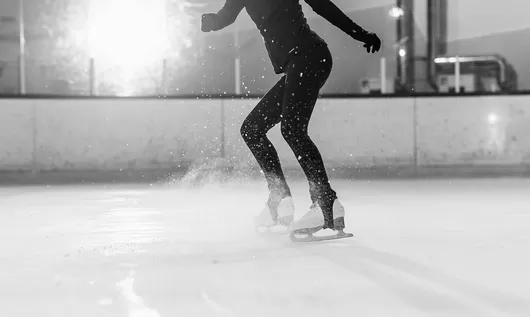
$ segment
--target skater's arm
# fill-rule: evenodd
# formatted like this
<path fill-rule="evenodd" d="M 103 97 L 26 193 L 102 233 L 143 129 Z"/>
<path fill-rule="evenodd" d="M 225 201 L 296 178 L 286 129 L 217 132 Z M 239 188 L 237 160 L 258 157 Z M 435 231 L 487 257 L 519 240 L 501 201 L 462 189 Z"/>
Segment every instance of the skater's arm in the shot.
<path fill-rule="evenodd" d="M 202 27 L 203 31 L 217 31 L 222 29 L 234 23 L 237 17 L 244 7 L 243 1 L 239 0 L 226 0 L 225 4 L 221 10 L 215 14 L 204 14 L 202 17 Z"/>
<path fill-rule="evenodd" d="M 352 37 L 357 40 L 362 40 L 361 35 L 367 32 L 362 27 L 357 24 L 351 19 L 340 9 L 330 0 L 304 0 L 316 13 L 324 18 L 329 22 L 344 32 Z"/>

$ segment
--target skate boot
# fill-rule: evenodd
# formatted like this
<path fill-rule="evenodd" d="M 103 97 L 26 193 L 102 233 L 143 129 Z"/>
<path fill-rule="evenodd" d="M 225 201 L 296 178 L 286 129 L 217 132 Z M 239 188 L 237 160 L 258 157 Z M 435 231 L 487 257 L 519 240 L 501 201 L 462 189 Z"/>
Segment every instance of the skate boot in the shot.
<path fill-rule="evenodd" d="M 271 228 L 278 226 L 282 226 L 287 227 L 293 222 L 294 214 L 294 204 L 291 196 L 287 196 L 281 200 L 276 209 L 277 217 L 274 217 L 274 212 L 268 202 L 262 210 L 254 219 L 255 228 L 259 232 L 271 230 Z"/>
<path fill-rule="evenodd" d="M 313 236 L 313 234 L 323 229 L 325 222 L 323 212 L 319 204 L 315 202 L 307 213 L 300 219 L 291 225 L 291 233 L 290 237 L 293 242 L 307 242 L 327 240 L 347 238 L 354 236 L 349 233 L 344 233 L 345 223 L 344 219 L 345 215 L 345 211 L 344 208 L 338 199 L 335 199 L 333 206 L 333 221 L 335 234 L 322 236 Z"/>

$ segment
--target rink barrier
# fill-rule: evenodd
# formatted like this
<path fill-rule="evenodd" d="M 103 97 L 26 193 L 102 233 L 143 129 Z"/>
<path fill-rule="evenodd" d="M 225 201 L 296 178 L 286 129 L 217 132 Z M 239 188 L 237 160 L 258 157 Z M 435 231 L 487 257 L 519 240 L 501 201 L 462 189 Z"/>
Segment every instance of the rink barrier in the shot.
<path fill-rule="evenodd" d="M 235 165 L 257 166 L 239 133 L 241 124 L 258 99 L 28 99 L 0 99 L 0 172 L 95 171 L 141 171 L 186 168 L 191 164 L 223 159 Z M 385 174 L 413 175 L 429 169 L 464 172 L 471 168 L 489 171 L 510 168 L 518 173 L 525 172 L 530 159 L 530 116 L 528 107 L 530 96 L 509 96 L 438 97 L 354 99 L 324 98 L 318 101 L 310 126 L 310 134 L 320 149 L 330 172 L 336 174 L 377 170 Z M 299 170 L 297 160 L 282 137 L 278 125 L 269 132 L 270 139 L 276 146 L 285 169 Z"/>

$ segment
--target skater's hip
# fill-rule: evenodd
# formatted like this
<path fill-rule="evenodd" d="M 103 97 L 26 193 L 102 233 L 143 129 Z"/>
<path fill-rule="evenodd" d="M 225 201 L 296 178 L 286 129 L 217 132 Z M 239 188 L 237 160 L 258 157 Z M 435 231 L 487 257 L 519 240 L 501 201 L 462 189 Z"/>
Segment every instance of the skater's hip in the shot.
<path fill-rule="evenodd" d="M 299 76 L 315 76 L 321 79 L 323 85 L 327 79 L 333 67 L 333 62 L 331 53 L 327 45 L 325 44 L 318 44 L 296 51 L 289 60 L 286 66 L 286 73 L 288 77 L 290 73 Z"/>
<path fill-rule="evenodd" d="M 274 68 L 275 73 L 279 74 L 287 72 L 287 68 L 290 61 L 293 57 L 303 53 L 314 47 L 327 47 L 327 43 L 306 24 L 298 27 L 287 26 L 283 28 L 276 28 L 276 34 L 272 34 L 271 30 L 267 30 L 267 36 L 264 35 L 265 45 Z"/>
<path fill-rule="evenodd" d="M 312 43 L 308 45 L 300 46 L 293 48 L 290 52 L 290 57 L 288 62 L 289 62 L 294 58 L 301 56 L 308 56 L 312 54 L 327 54 L 331 55 L 331 53 L 326 42 L 318 42 L 316 43 Z"/>

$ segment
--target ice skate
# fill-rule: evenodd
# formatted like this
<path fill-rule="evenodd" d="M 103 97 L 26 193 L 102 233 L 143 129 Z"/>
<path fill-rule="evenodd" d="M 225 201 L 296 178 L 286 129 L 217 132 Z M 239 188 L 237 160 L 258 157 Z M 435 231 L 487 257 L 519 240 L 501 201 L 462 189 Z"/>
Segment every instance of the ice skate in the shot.
<path fill-rule="evenodd" d="M 338 239 L 353 237 L 353 234 L 344 232 L 345 224 L 344 222 L 345 212 L 344 208 L 337 198 L 333 204 L 333 216 L 334 226 L 333 230 L 336 234 L 321 236 L 314 236 L 313 234 L 322 230 L 325 222 L 323 213 L 321 207 L 316 203 L 313 204 L 307 214 L 306 214 L 299 220 L 292 224 L 290 237 L 293 242 L 308 242 Z"/>
<path fill-rule="evenodd" d="M 277 219 L 273 219 L 273 213 L 268 203 L 265 204 L 265 206 L 259 214 L 255 217 L 254 222 L 255 227 L 258 232 L 271 232 L 282 230 L 281 227 L 287 227 L 293 222 L 294 214 L 294 204 L 292 198 L 289 196 L 282 199 L 279 204 L 277 208 Z"/>

